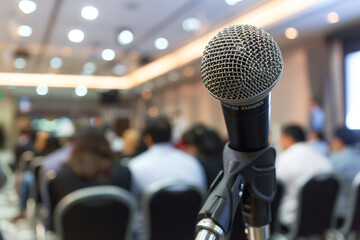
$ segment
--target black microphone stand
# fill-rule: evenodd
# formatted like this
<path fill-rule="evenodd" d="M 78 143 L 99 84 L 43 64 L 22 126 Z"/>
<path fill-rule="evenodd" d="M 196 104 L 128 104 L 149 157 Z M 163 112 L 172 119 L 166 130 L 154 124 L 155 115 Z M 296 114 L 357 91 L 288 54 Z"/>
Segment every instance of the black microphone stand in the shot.
<path fill-rule="evenodd" d="M 275 195 L 276 188 L 275 159 L 276 153 L 274 148 L 268 147 L 258 151 L 250 152 L 243 152 L 232 150 L 227 142 L 223 154 L 224 170 L 220 173 L 212 184 L 209 191 L 207 199 L 198 215 L 199 222 L 196 227 L 198 233 L 195 240 L 222 240 L 230 232 L 234 222 L 234 216 L 240 203 L 242 211 L 242 217 L 245 224 L 247 236 L 251 240 L 266 240 L 270 239 L 270 229 L 269 225 L 271 218 L 270 204 Z"/>

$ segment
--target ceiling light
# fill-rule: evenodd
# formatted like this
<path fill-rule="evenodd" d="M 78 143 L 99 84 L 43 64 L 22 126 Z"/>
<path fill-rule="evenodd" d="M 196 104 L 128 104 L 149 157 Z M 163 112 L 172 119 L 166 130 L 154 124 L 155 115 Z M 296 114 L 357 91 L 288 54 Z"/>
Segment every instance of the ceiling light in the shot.
<path fill-rule="evenodd" d="M 105 61 L 112 61 L 115 57 L 115 52 L 111 49 L 106 49 L 104 50 L 103 51 L 101 55 L 102 57 Z"/>
<path fill-rule="evenodd" d="M 178 79 L 179 81 L 179 77 L 180 77 L 178 72 L 176 71 L 172 71 L 168 73 L 168 79 L 173 82 L 177 81 Z"/>
<path fill-rule="evenodd" d="M 236 3 L 243 1 L 241 0 L 225 0 L 226 4 L 230 5 L 231 6 L 238 4 Z"/>
<path fill-rule="evenodd" d="M 148 109 L 148 114 L 152 117 L 157 117 L 159 114 L 159 109 L 155 106 L 153 106 Z"/>
<path fill-rule="evenodd" d="M 168 40 L 164 38 L 159 38 L 155 40 L 155 47 L 160 50 L 163 50 L 167 48 L 168 46 Z"/>
<path fill-rule="evenodd" d="M 13 64 L 14 68 L 19 69 L 23 69 L 25 68 L 27 64 L 26 59 L 22 58 L 17 58 L 15 59 Z"/>
<path fill-rule="evenodd" d="M 291 28 L 287 28 L 285 31 L 285 34 L 286 38 L 291 39 L 296 39 L 298 36 L 298 32 L 296 28 L 290 27 Z"/>
<path fill-rule="evenodd" d="M 68 39 L 72 42 L 78 43 L 82 41 L 83 41 L 84 37 L 84 35 L 83 31 L 76 29 L 72 30 L 68 33 Z"/>
<path fill-rule="evenodd" d="M 198 19 L 194 18 L 189 18 L 185 20 L 184 19 L 182 26 L 185 31 L 194 31 L 198 30 L 201 26 L 201 22 Z"/>
<path fill-rule="evenodd" d="M 21 37 L 28 37 L 32 35 L 32 28 L 30 26 L 24 25 L 20 25 L 22 26 L 19 26 L 17 31 L 18 33 Z"/>
<path fill-rule="evenodd" d="M 83 85 L 80 85 L 75 88 L 75 93 L 76 95 L 81 97 L 87 95 L 88 89 L 87 91 L 87 87 Z"/>
<path fill-rule="evenodd" d="M 119 44 L 124 45 L 126 45 L 132 42 L 134 38 L 134 37 L 133 33 L 129 30 L 124 30 L 120 32 L 117 39 Z"/>
<path fill-rule="evenodd" d="M 37 7 L 37 4 L 35 2 L 28 0 L 21 0 L 18 5 L 19 9 L 24 13 L 27 14 L 29 14 L 35 11 Z"/>
<path fill-rule="evenodd" d="M 121 64 L 118 64 L 114 66 L 113 69 L 114 74 L 120 76 L 125 75 L 127 71 L 127 67 L 125 65 Z"/>
<path fill-rule="evenodd" d="M 63 63 L 62 59 L 58 57 L 55 57 L 51 59 L 50 62 L 50 66 L 55 69 L 57 69 L 61 68 L 61 67 Z"/>
<path fill-rule="evenodd" d="M 48 92 L 48 87 L 46 85 L 42 84 L 41 84 L 37 86 L 36 89 L 36 93 L 39 95 L 46 95 Z"/>
<path fill-rule="evenodd" d="M 184 68 L 183 73 L 186 77 L 190 77 L 194 76 L 195 72 L 195 70 L 192 66 L 188 66 Z"/>
<path fill-rule="evenodd" d="M 331 24 L 337 23 L 340 19 L 338 13 L 334 12 L 330 12 L 329 14 L 328 12 L 327 18 L 327 22 Z"/>
<path fill-rule="evenodd" d="M 88 74 L 93 74 L 96 70 L 97 69 L 96 65 L 92 62 L 87 62 L 83 67 L 83 73 Z"/>
<path fill-rule="evenodd" d="M 97 18 L 98 16 L 98 9 L 92 6 L 87 6 L 83 8 L 82 7 L 81 14 L 84 19 L 90 20 L 93 20 Z"/>

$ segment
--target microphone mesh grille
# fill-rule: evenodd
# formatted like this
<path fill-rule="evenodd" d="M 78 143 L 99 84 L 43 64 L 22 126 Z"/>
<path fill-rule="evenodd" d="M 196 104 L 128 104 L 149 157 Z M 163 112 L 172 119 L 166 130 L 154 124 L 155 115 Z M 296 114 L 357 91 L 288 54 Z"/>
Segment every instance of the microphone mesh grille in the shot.
<path fill-rule="evenodd" d="M 249 25 L 231 25 L 218 32 L 208 43 L 203 54 L 201 66 L 201 74 L 203 82 L 208 91 L 215 97 L 226 102 L 238 104 L 249 104 L 249 98 L 255 98 L 268 93 L 280 77 L 283 67 L 283 62 L 280 49 L 273 37 L 262 29 Z"/>

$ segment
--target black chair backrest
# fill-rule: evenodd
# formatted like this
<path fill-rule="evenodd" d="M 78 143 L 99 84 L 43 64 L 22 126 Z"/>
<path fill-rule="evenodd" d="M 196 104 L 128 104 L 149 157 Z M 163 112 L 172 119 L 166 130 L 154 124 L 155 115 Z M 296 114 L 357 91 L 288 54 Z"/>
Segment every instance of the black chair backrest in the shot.
<path fill-rule="evenodd" d="M 345 220 L 344 225 L 340 231 L 346 235 L 350 233 L 351 231 L 355 231 L 360 232 L 360 173 L 358 173 L 354 179 L 353 182 L 353 187 L 352 198 L 350 199 L 351 203 L 351 207 L 350 208 L 347 216 Z"/>
<path fill-rule="evenodd" d="M 331 227 L 336 201 L 338 197 L 341 185 L 340 179 L 337 175 L 330 173 L 326 174 L 321 174 L 311 177 L 302 187 L 299 193 L 299 204 L 297 214 L 297 219 L 292 230 L 293 238 L 298 237 L 307 237 L 313 235 L 322 235 Z"/>
<path fill-rule="evenodd" d="M 163 183 L 154 185 L 144 196 L 143 203 L 142 205 L 145 213 L 146 223 L 146 236 L 148 240 L 166 240 L 170 239 L 175 240 L 194 239 L 195 235 L 196 218 L 203 201 L 204 193 L 196 187 L 179 182 L 165 182 Z"/>
<path fill-rule="evenodd" d="M 107 240 L 132 239 L 132 235 L 130 230 L 135 207 L 135 201 L 128 191 L 114 186 L 98 186 L 80 189 L 73 192 L 64 197 L 57 205 L 55 211 L 55 229 L 61 240 L 77 240 L 81 239 L 92 240 Z"/>

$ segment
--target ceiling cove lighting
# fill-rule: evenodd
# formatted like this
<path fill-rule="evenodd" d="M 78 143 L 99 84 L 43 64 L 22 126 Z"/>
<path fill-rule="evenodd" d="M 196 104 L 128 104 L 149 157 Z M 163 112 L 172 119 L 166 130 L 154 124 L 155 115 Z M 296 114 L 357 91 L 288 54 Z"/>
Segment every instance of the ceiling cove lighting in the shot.
<path fill-rule="evenodd" d="M 125 45 L 129 44 L 133 41 L 134 37 L 133 33 L 129 30 L 124 30 L 120 32 L 117 38 L 118 43 L 121 45 Z"/>
<path fill-rule="evenodd" d="M 333 24 L 339 22 L 340 18 L 338 14 L 339 13 L 333 12 L 331 12 L 327 14 L 327 21 L 329 24 Z"/>
<path fill-rule="evenodd" d="M 88 88 L 103 89 L 132 89 L 146 82 L 159 77 L 167 73 L 172 70 L 185 66 L 194 61 L 202 57 L 203 51 L 209 40 L 219 31 L 228 25 L 237 24 L 240 22 L 248 24 L 254 25 L 260 28 L 265 28 L 281 22 L 313 7 L 321 7 L 325 0 L 300 1 L 298 0 L 274 0 L 268 1 L 249 11 L 242 15 L 227 22 L 210 32 L 194 40 L 164 56 L 141 67 L 136 70 L 131 72 L 124 76 L 119 77 L 101 76 L 70 75 L 58 74 L 49 76 L 45 74 L 6 73 L 0 73 L 0 86 L 36 86 L 39 84 L 45 83 L 50 87 L 74 88 L 78 85 L 84 85 Z"/>
<path fill-rule="evenodd" d="M 81 13 L 82 17 L 87 20 L 95 20 L 98 16 L 99 12 L 97 8 L 92 6 L 86 6 L 82 8 Z"/>
<path fill-rule="evenodd" d="M 291 39 L 296 39 L 298 36 L 298 30 L 296 28 L 290 27 L 286 29 L 284 35 L 285 33 L 286 38 L 290 39 L 293 40 Z"/>
<path fill-rule="evenodd" d="M 78 29 L 75 29 L 71 30 L 68 34 L 68 38 L 71 42 L 78 43 L 83 41 L 85 35 L 84 35 L 83 31 L 82 31 Z"/>
<path fill-rule="evenodd" d="M 18 32 L 19 36 L 24 37 L 30 37 L 32 34 L 32 28 L 30 26 L 24 25 L 20 25 L 17 30 L 17 34 Z"/>
<path fill-rule="evenodd" d="M 159 38 L 155 40 L 155 44 L 154 42 L 156 48 L 160 50 L 163 50 L 167 48 L 169 44 L 167 39 L 163 38 Z"/>
<path fill-rule="evenodd" d="M 111 61 L 115 58 L 115 54 L 114 50 L 110 49 L 105 49 L 104 51 L 103 49 L 101 56 L 103 59 L 103 60 L 107 61 Z"/>
<path fill-rule="evenodd" d="M 34 2 L 30 0 L 21 0 L 18 5 L 19 9 L 24 13 L 27 14 L 29 14 L 33 12 L 37 9 L 37 4 Z"/>

